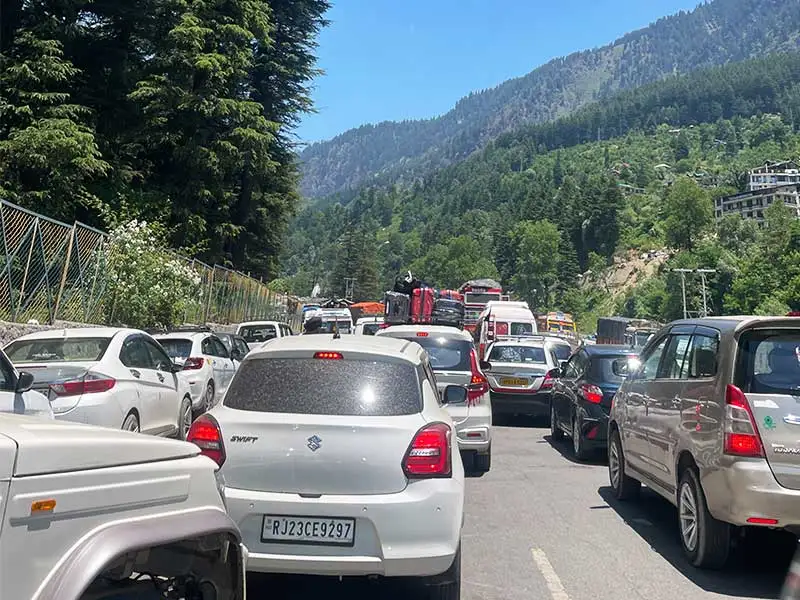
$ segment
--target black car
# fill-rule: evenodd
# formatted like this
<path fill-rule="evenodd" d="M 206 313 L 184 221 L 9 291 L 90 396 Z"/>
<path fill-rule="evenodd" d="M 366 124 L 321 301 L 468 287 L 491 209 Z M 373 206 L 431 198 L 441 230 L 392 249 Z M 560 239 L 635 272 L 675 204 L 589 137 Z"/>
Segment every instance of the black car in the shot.
<path fill-rule="evenodd" d="M 562 439 L 566 433 L 572 438 L 574 455 L 579 460 L 587 459 L 591 451 L 607 448 L 607 426 L 612 400 L 637 355 L 630 347 L 613 345 L 589 345 L 579 349 L 561 369 L 553 372 L 555 379 L 551 393 L 550 408 L 551 434 L 554 441 Z"/>

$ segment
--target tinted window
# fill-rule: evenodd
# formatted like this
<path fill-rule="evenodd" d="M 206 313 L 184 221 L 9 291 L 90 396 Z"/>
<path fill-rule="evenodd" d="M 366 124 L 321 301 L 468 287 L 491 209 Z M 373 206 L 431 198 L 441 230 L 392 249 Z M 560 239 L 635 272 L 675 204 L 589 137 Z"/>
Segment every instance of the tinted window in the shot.
<path fill-rule="evenodd" d="M 20 363 L 31 362 L 44 363 L 48 362 L 97 361 L 102 358 L 112 338 L 47 338 L 49 339 L 21 340 L 12 342 L 5 350 L 12 363 Z"/>
<path fill-rule="evenodd" d="M 717 370 L 718 338 L 702 335 L 694 335 L 692 339 L 692 344 L 687 356 L 683 369 L 690 379 L 715 377 Z"/>
<path fill-rule="evenodd" d="M 659 364 L 667 342 L 669 338 L 663 338 L 656 346 L 648 351 L 646 355 L 644 355 L 639 378 L 645 380 L 651 380 L 655 379 Z"/>
<path fill-rule="evenodd" d="M 215 354 L 212 342 L 210 338 L 204 338 L 201 343 L 201 352 L 203 355 L 212 356 Z"/>
<path fill-rule="evenodd" d="M 553 344 L 552 346 L 553 352 L 556 356 L 559 362 L 562 361 L 568 360 L 572 353 L 572 347 L 566 344 Z"/>
<path fill-rule="evenodd" d="M 175 338 L 165 339 L 162 338 L 158 340 L 161 345 L 172 360 L 188 358 L 191 354 L 192 348 L 192 341 L 185 339 L 173 339 Z"/>
<path fill-rule="evenodd" d="M 244 338 L 247 343 L 261 343 L 278 337 L 276 329 L 273 325 L 252 325 L 243 327 L 240 329 L 239 334 Z"/>
<path fill-rule="evenodd" d="M 615 383 L 621 383 L 628 373 L 631 359 L 636 358 L 633 356 L 615 356 L 597 356 L 592 358 L 593 372 L 602 382 Z"/>
<path fill-rule="evenodd" d="M 172 367 L 172 361 L 164 351 L 154 342 L 145 338 L 144 343 L 150 355 L 151 362 L 157 370 L 165 372 L 170 372 Z"/>
<path fill-rule="evenodd" d="M 744 333 L 740 338 L 735 377 L 736 385 L 747 393 L 782 394 L 797 395 L 800 390 L 800 330 L 757 330 Z"/>
<path fill-rule="evenodd" d="M 489 362 L 495 361 L 500 362 L 523 363 L 535 363 L 546 364 L 546 357 L 544 348 L 540 347 L 504 345 L 494 345 L 489 357 Z"/>
<path fill-rule="evenodd" d="M 148 351 L 144 344 L 143 339 L 139 336 L 134 336 L 126 340 L 123 345 L 120 355 L 120 360 L 126 367 L 133 368 L 139 368 L 150 369 L 155 367 L 152 362 Z"/>
<path fill-rule="evenodd" d="M 380 328 L 380 323 L 368 323 L 363 325 L 363 335 L 374 335 Z"/>
<path fill-rule="evenodd" d="M 567 366 L 566 375 L 567 378 L 578 378 L 583 375 L 588 362 L 588 359 L 584 352 L 579 352 L 570 360 Z"/>
<path fill-rule="evenodd" d="M 232 337 L 227 335 L 217 335 L 218 339 L 222 342 L 229 354 L 233 347 L 232 342 Z"/>
<path fill-rule="evenodd" d="M 533 334 L 533 325 L 530 323 L 526 323 L 512 322 L 510 325 L 510 335 L 515 336 Z"/>
<path fill-rule="evenodd" d="M 341 334 L 347 334 L 351 333 L 352 322 L 345 320 L 339 320 L 335 321 L 331 320 L 332 321 L 323 321 L 319 333 L 334 333 L 335 329 Z"/>
<path fill-rule="evenodd" d="M 237 372 L 225 397 L 224 404 L 233 409 L 262 412 L 370 416 L 392 416 L 419 413 L 422 406 L 419 380 L 412 364 L 352 359 L 343 360 L 324 360 L 304 358 L 261 359 L 245 361 Z"/>
<path fill-rule="evenodd" d="M 219 357 L 225 358 L 229 358 L 229 353 L 226 347 L 218 338 L 214 337 L 211 340 L 213 347 L 213 355 Z"/>
<path fill-rule="evenodd" d="M 411 337 L 405 338 L 420 345 L 429 353 L 430 365 L 434 371 L 444 371 L 448 370 L 459 371 L 471 371 L 470 360 L 470 353 L 473 347 L 470 341 L 428 336 L 430 337 Z"/>
<path fill-rule="evenodd" d="M 688 349 L 691 335 L 687 333 L 670 336 L 665 355 L 657 374 L 657 378 L 662 379 L 683 379 L 687 377 L 688 369 L 685 365 L 685 361 L 686 353 Z"/>

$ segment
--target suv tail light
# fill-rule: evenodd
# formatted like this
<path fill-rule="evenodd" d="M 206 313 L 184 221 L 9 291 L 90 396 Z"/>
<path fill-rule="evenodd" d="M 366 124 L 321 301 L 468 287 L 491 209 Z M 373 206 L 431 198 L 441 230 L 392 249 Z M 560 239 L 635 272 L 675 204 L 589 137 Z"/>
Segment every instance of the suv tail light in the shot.
<path fill-rule="evenodd" d="M 204 357 L 190 357 L 186 359 L 182 370 L 197 370 L 202 368 L 204 364 Z"/>
<path fill-rule="evenodd" d="M 475 350 L 471 348 L 470 353 L 470 365 L 472 374 L 470 383 L 468 386 L 467 405 L 476 405 L 480 403 L 481 397 L 489 391 L 489 382 L 479 369 L 477 356 Z"/>
<path fill-rule="evenodd" d="M 452 477 L 451 460 L 451 430 L 448 424 L 442 423 L 434 423 L 425 426 L 417 432 L 408 449 L 403 461 L 403 469 L 408 479 L 443 478 Z"/>
<path fill-rule="evenodd" d="M 221 467 L 225 461 L 226 457 L 221 430 L 217 421 L 211 415 L 205 414 L 196 419 L 191 426 L 187 436 L 187 441 L 196 444 L 201 450 L 201 454 L 207 456 L 213 460 Z"/>
<path fill-rule="evenodd" d="M 603 392 L 599 387 L 592 384 L 584 383 L 579 388 L 579 390 L 584 399 L 590 403 L 599 404 L 601 403 L 603 396 Z"/>
<path fill-rule="evenodd" d="M 52 392 L 58 397 L 81 395 L 91 393 L 98 393 L 107 391 L 111 389 L 115 386 L 116 380 L 106 376 L 92 373 L 88 373 L 80 378 L 51 383 L 49 387 Z"/>
<path fill-rule="evenodd" d="M 724 453 L 731 455 L 749 457 L 764 457 L 763 446 L 757 431 L 753 414 L 744 393 L 736 386 L 729 384 L 726 389 L 726 395 L 724 447 Z"/>

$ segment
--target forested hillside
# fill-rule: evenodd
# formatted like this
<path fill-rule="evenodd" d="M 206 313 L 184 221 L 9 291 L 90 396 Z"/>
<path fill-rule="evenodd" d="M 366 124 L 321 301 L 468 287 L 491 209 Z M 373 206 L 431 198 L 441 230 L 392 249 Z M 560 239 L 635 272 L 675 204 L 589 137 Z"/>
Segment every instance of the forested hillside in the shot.
<path fill-rule="evenodd" d="M 627 91 L 561 119 L 503 136 L 465 161 L 406 186 L 363 188 L 351 203 L 308 208 L 300 214 L 285 252 L 286 277 L 275 284 L 307 295 L 315 282 L 331 293 L 342 294 L 345 274 L 355 277 L 357 299 L 377 298 L 396 273 L 409 267 L 438 285 L 452 287 L 476 276 L 495 276 L 538 308 L 557 307 L 577 313 L 590 328 L 595 313 L 620 310 L 628 314 L 668 319 L 680 316 L 680 285 L 668 269 L 678 265 L 716 268 L 710 300 L 714 313 L 800 309 L 800 229 L 778 206 L 770 210 L 770 227 L 763 232 L 739 219 L 725 219 L 718 231 L 712 217 L 713 198 L 743 188 L 745 171 L 766 161 L 800 157 L 800 136 L 794 116 L 800 114 L 800 54 L 790 53 L 707 70 Z M 670 248 L 673 256 L 660 274 L 627 298 L 612 298 L 595 277 L 629 248 L 641 252 Z M 598 127 L 614 133 L 612 140 L 587 141 Z"/>
<path fill-rule="evenodd" d="M 76 219 L 103 228 L 134 218 L 163 223 L 173 244 L 207 261 L 230 265 L 268 277 L 277 269 L 277 257 L 298 193 L 292 126 L 310 106 L 309 83 L 316 74 L 314 51 L 317 32 L 323 25 L 328 0 L 235 0 L 227 2 L 176 2 L 169 0 L 63 0 L 55 3 L 1 0 L 0 13 L 0 197 L 69 223 Z"/>
<path fill-rule="evenodd" d="M 493 138 L 528 123 L 545 122 L 565 115 L 586 104 L 612 95 L 622 89 L 631 89 L 676 73 L 682 73 L 768 54 L 774 51 L 796 49 L 800 43 L 800 3 L 795 0 L 714 0 L 689 13 L 682 13 L 662 19 L 642 30 L 629 34 L 607 46 L 554 60 L 522 77 L 464 98 L 448 114 L 428 120 L 383 123 L 363 126 L 346 132 L 329 141 L 313 144 L 302 152 L 302 192 L 314 198 L 340 192 L 348 201 L 362 181 L 369 184 L 411 183 L 438 168 L 458 162 Z M 604 139 L 613 137 L 615 131 L 599 129 L 591 133 Z"/>

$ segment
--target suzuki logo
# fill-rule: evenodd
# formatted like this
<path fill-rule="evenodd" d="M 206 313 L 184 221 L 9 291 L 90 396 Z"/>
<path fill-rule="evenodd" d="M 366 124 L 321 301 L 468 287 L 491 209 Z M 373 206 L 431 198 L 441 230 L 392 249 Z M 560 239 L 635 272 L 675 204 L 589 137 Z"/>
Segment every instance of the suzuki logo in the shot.
<path fill-rule="evenodd" d="M 307 446 L 312 452 L 316 452 L 317 450 L 321 448 L 322 443 L 322 439 L 317 435 L 313 435 L 307 439 Z"/>

